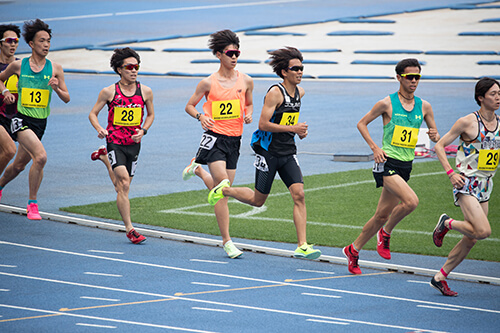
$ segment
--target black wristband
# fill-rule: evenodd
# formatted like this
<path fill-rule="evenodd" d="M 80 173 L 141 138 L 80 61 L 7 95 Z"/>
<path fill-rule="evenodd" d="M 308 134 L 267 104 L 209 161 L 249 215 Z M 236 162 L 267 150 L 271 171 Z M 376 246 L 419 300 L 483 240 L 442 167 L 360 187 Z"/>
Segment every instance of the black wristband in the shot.
<path fill-rule="evenodd" d="M 143 128 L 140 129 L 142 129 L 144 134 L 142 135 L 146 135 L 147 133 L 147 129 Z"/>

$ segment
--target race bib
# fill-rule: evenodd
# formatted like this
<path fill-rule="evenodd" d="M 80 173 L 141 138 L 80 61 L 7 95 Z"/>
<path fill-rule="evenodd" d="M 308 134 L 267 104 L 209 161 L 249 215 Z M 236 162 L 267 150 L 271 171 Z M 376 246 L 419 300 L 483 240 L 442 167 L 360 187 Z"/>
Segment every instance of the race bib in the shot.
<path fill-rule="evenodd" d="M 212 118 L 215 120 L 222 120 L 235 119 L 240 118 L 241 113 L 240 102 L 239 98 L 234 100 L 220 101 L 212 101 Z"/>
<path fill-rule="evenodd" d="M 257 154 L 256 154 L 254 163 L 254 167 L 258 170 L 264 172 L 268 172 L 269 170 L 267 163 L 267 162 L 264 156 Z"/>
<path fill-rule="evenodd" d="M 381 163 L 377 163 L 375 161 L 372 169 L 372 172 L 377 173 L 383 173 L 384 171 L 385 162 Z"/>
<path fill-rule="evenodd" d="M 21 118 L 13 118 L 11 121 L 11 133 L 14 133 L 20 130 L 23 126 L 22 124 L 23 122 Z"/>
<path fill-rule="evenodd" d="M 279 124 L 281 125 L 290 126 L 297 124 L 299 117 L 299 112 L 284 112 L 282 116 L 281 120 Z"/>
<path fill-rule="evenodd" d="M 418 140 L 419 128 L 413 128 L 395 125 L 391 145 L 406 148 L 415 148 Z"/>
<path fill-rule="evenodd" d="M 216 137 L 205 133 L 202 136 L 199 147 L 202 149 L 211 150 L 213 147 L 217 139 Z"/>
<path fill-rule="evenodd" d="M 114 115 L 113 124 L 121 126 L 140 126 L 142 113 L 142 107 L 128 107 L 130 108 L 122 107 L 114 107 Z"/>
<path fill-rule="evenodd" d="M 115 154 L 115 151 L 113 150 L 108 152 L 108 159 L 110 163 L 112 166 L 116 164 L 117 162 Z"/>
<path fill-rule="evenodd" d="M 4 83 L 7 89 L 9 89 L 10 93 L 14 94 L 18 93 L 18 89 L 17 82 L 18 84 L 18 79 L 17 75 L 14 74 L 5 81 Z"/>
<path fill-rule="evenodd" d="M 50 94 L 49 90 L 43 89 L 22 88 L 22 94 L 21 103 L 23 107 L 32 108 L 46 108 L 48 104 Z"/>
<path fill-rule="evenodd" d="M 495 171 L 499 164 L 500 154 L 500 149 L 492 150 L 494 149 L 481 149 L 479 151 L 478 166 L 478 170 L 487 171 Z"/>

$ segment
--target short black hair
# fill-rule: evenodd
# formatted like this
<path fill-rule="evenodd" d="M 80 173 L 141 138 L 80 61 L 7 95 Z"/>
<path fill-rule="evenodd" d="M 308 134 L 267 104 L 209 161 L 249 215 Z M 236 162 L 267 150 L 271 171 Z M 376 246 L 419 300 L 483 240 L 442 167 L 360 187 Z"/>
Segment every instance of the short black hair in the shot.
<path fill-rule="evenodd" d="M 395 68 L 396 73 L 399 75 L 403 74 L 406 68 L 409 67 L 418 67 L 420 72 L 421 70 L 421 66 L 418 60 L 414 58 L 407 58 L 398 62 Z"/>
<path fill-rule="evenodd" d="M 303 57 L 300 51 L 293 47 L 286 47 L 280 49 L 268 52 L 270 56 L 271 61 L 269 63 L 275 73 L 283 79 L 282 70 L 287 70 L 289 67 L 289 61 L 293 59 L 299 59 L 302 63 Z"/>
<path fill-rule="evenodd" d="M 4 25 L 0 25 L 0 39 L 2 39 L 5 32 L 7 31 L 11 31 L 15 32 L 18 38 L 21 36 L 21 32 L 20 28 L 16 25 L 12 24 L 2 24 Z"/>
<path fill-rule="evenodd" d="M 208 42 L 208 45 L 214 55 L 218 52 L 223 52 L 224 48 L 230 45 L 235 45 L 239 50 L 239 38 L 233 31 L 225 29 L 227 30 L 222 30 L 214 33 L 210 35 L 210 38 Z"/>
<path fill-rule="evenodd" d="M 138 62 L 139 65 L 140 63 L 140 57 L 138 53 L 134 50 L 128 47 L 124 47 L 126 48 L 119 48 L 115 49 L 110 61 L 110 65 L 117 74 L 119 74 L 118 70 L 123 64 L 124 59 L 131 57 L 134 57 Z"/>
<path fill-rule="evenodd" d="M 26 42 L 27 43 L 28 43 L 34 39 L 37 32 L 41 31 L 45 31 L 50 35 L 48 36 L 52 37 L 52 32 L 48 25 L 46 23 L 39 19 L 35 19 L 35 20 L 26 21 L 24 22 L 23 31 L 23 36 Z"/>
<path fill-rule="evenodd" d="M 481 101 L 480 103 L 479 98 L 480 96 L 484 97 L 485 95 L 494 84 L 498 85 L 500 88 L 500 83 L 496 80 L 492 78 L 488 77 L 482 77 L 476 84 L 475 89 L 475 93 L 474 97 L 476 102 L 480 107 L 481 105 Z"/>

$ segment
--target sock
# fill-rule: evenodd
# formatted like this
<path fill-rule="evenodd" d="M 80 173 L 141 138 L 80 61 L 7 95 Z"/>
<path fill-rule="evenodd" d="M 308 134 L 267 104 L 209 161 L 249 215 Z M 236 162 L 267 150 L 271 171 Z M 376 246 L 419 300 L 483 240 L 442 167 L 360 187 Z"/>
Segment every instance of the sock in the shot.
<path fill-rule="evenodd" d="M 388 233 L 385 229 L 385 227 L 382 228 L 382 229 L 384 233 L 385 233 L 390 236 L 391 234 L 392 233 Z"/>
<path fill-rule="evenodd" d="M 451 219 L 450 219 L 448 229 L 452 230 L 452 222 L 455 220 Z"/>
<path fill-rule="evenodd" d="M 31 203 L 35 203 L 36 205 L 37 201 L 38 200 L 29 200 L 28 203 L 29 206 Z"/>
<path fill-rule="evenodd" d="M 354 250 L 358 253 L 359 252 L 358 248 L 357 250 L 353 242 L 352 244 L 351 244 L 351 245 Z"/>
<path fill-rule="evenodd" d="M 440 269 L 441 275 L 442 273 L 444 277 L 447 278 L 448 277 L 448 273 L 445 272 L 443 268 Z"/>

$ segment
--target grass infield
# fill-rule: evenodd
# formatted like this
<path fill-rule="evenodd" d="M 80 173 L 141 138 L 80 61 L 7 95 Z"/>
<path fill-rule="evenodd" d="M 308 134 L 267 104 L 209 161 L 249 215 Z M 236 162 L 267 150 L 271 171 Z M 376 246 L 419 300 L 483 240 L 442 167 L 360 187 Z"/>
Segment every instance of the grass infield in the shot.
<path fill-rule="evenodd" d="M 370 170 L 365 169 L 304 177 L 306 202 L 308 218 L 308 242 L 318 246 L 343 247 L 356 239 L 365 223 L 374 213 L 382 188 L 377 189 Z M 416 210 L 400 222 L 394 231 L 391 240 L 391 251 L 427 255 L 446 256 L 462 236 L 457 231 L 450 231 L 445 238 L 441 249 L 434 246 L 432 239 L 432 232 L 441 214 L 446 213 L 451 217 L 459 220 L 464 219 L 460 208 L 454 206 L 450 183 L 438 160 L 414 164 L 409 184 L 419 197 L 419 205 Z M 130 199 L 132 222 L 215 235 L 220 235 L 212 206 L 207 203 L 208 189 L 148 197 Z M 288 191 L 280 179 L 276 179 L 270 195 L 263 208 L 257 209 L 230 199 L 229 208 L 231 216 L 230 229 L 231 237 L 296 243 L 296 235 L 292 216 L 293 202 Z M 500 261 L 500 224 L 500 195 L 497 188 L 490 199 L 488 216 L 492 230 L 490 238 L 477 242 L 467 258 L 492 261 Z M 65 207 L 60 210 L 85 215 L 111 219 L 121 220 L 115 201 L 88 205 Z M 376 237 L 373 237 L 363 249 L 376 249 Z M 201 187 L 203 183 L 198 179 L 194 178 L 188 181 L 198 181 Z M 253 184 L 247 185 L 253 189 Z"/>

